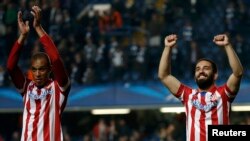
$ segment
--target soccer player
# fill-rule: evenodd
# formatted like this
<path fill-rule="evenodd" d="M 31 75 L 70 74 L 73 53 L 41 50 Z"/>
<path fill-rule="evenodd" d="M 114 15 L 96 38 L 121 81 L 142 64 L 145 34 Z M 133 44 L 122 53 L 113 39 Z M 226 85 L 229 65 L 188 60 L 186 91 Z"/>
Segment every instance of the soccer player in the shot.
<path fill-rule="evenodd" d="M 165 47 L 161 57 L 160 63 L 159 65 L 158 76 L 163 84 L 165 85 L 174 96 L 181 100 L 181 101 L 185 107 L 186 121 L 186 141 L 207 141 L 208 125 L 219 125 L 223 124 L 225 125 L 230 124 L 229 118 L 230 106 L 238 92 L 240 87 L 240 84 L 243 73 L 243 68 L 240 61 L 235 52 L 226 34 L 222 34 L 214 36 L 213 42 L 218 46 L 223 48 L 227 56 L 230 66 L 232 70 L 232 74 L 228 78 L 226 82 L 220 86 L 216 86 L 215 82 L 218 77 L 217 67 L 215 63 L 210 60 L 205 58 L 198 60 L 195 69 L 195 81 L 199 87 L 196 89 L 190 87 L 182 83 L 176 78 L 171 74 L 171 51 L 176 45 L 177 39 L 177 35 L 173 34 L 165 37 L 164 44 L 165 42 Z"/>
<path fill-rule="evenodd" d="M 34 18 L 32 23 L 35 30 L 39 37 L 39 39 L 43 46 L 45 52 L 38 52 L 34 54 L 31 59 L 31 77 L 27 77 L 21 70 L 18 66 L 18 62 L 21 51 L 23 47 L 23 44 L 27 38 L 30 30 L 29 21 L 22 21 L 22 13 L 20 10 L 18 13 L 18 18 L 17 18 L 20 34 L 17 40 L 14 44 L 10 52 L 7 63 L 7 69 L 15 86 L 18 90 L 22 96 L 24 105 L 23 114 L 22 130 L 21 141 L 26 141 L 30 140 L 35 141 L 63 141 L 63 134 L 61 124 L 61 116 L 66 104 L 67 98 L 70 90 L 71 84 L 58 51 L 55 45 L 52 40 L 49 36 L 44 30 L 40 23 L 41 15 L 41 9 L 37 6 L 33 6 L 31 13 Z M 53 73 L 53 77 L 51 77 L 51 73 Z"/>

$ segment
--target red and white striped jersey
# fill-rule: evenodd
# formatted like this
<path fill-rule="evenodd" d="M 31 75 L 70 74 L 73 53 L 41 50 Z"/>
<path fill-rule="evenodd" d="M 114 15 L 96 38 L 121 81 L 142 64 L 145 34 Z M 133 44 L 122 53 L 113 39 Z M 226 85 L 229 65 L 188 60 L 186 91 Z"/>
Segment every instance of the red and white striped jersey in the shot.
<path fill-rule="evenodd" d="M 35 86 L 34 82 L 30 80 L 26 77 L 17 64 L 20 56 L 23 45 L 18 43 L 18 41 L 16 41 L 11 50 L 10 54 L 8 58 L 7 65 L 8 71 L 15 86 L 18 89 L 22 96 L 24 104 L 23 116 L 22 133 L 21 141 L 63 141 L 63 134 L 61 126 L 61 115 L 65 107 L 68 95 L 70 90 L 71 84 L 68 76 L 65 69 L 62 61 L 55 45 L 51 38 L 46 34 L 39 39 L 42 44 L 45 51 L 48 55 L 51 61 L 52 65 L 53 76 L 53 80 L 48 80 L 47 85 L 41 88 Z"/>
<path fill-rule="evenodd" d="M 223 124 L 226 125 L 230 123 L 229 118 L 230 109 L 231 103 L 234 99 L 235 98 L 235 94 L 233 94 L 225 84 L 219 87 L 213 86 L 209 91 L 205 92 L 200 92 L 196 89 L 193 89 L 189 87 L 182 84 L 181 85 L 176 96 L 181 100 L 185 107 L 186 121 L 186 141 L 207 141 L 208 124 L 209 125 L 219 125 Z"/>
<path fill-rule="evenodd" d="M 25 76 L 18 64 L 19 59 L 23 45 L 16 41 L 11 50 L 10 54 L 8 58 L 7 65 L 8 71 L 15 86 L 19 91 L 22 95 L 24 104 L 23 117 L 22 134 L 21 141 L 63 141 L 63 134 L 61 126 L 61 115 L 64 109 L 70 89 L 71 85 L 69 78 L 63 64 L 62 60 L 56 47 L 49 35 L 45 34 L 39 39 L 43 46 L 43 48 L 48 55 L 51 61 L 53 74 L 53 79 L 49 80 L 44 87 L 40 88 L 35 86 L 34 82 Z"/>
<path fill-rule="evenodd" d="M 52 80 L 44 87 L 40 89 L 36 87 L 36 85 L 32 82 L 34 81 L 30 81 L 26 80 L 28 81 L 24 88 L 23 95 L 24 108 L 23 115 L 23 123 L 22 136 L 21 141 L 63 141 L 63 134 L 61 126 L 61 114 L 63 111 L 66 104 L 67 94 L 66 88 L 68 87 L 63 88 L 59 87 L 58 82 Z"/>

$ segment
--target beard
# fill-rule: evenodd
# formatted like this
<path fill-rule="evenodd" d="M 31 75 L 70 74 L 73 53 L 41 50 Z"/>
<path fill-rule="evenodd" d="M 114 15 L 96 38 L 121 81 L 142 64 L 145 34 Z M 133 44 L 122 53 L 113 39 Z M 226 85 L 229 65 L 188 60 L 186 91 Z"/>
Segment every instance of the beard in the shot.
<path fill-rule="evenodd" d="M 213 77 L 213 75 L 211 75 L 206 78 L 208 79 L 204 79 L 198 80 L 196 77 L 196 82 L 199 88 L 204 90 L 209 88 L 214 82 Z"/>

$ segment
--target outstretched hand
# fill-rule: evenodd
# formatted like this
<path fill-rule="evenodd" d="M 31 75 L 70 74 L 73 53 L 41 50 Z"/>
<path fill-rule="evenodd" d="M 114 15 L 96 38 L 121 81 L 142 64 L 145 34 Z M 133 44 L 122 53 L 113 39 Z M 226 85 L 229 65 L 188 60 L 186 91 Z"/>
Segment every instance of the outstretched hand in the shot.
<path fill-rule="evenodd" d="M 25 23 L 22 18 L 22 12 L 20 11 L 18 11 L 18 18 L 17 18 L 19 30 L 21 35 L 27 36 L 28 32 L 29 34 L 30 29 L 29 25 L 29 21 L 25 21 Z"/>
<path fill-rule="evenodd" d="M 33 6 L 32 9 L 31 13 L 34 17 L 33 23 L 33 27 L 35 28 L 39 26 L 40 26 L 41 14 L 41 8 L 37 6 Z"/>
<path fill-rule="evenodd" d="M 225 46 L 230 44 L 228 36 L 225 34 L 222 34 L 214 36 L 213 42 L 217 45 L 220 46 Z"/>
<path fill-rule="evenodd" d="M 177 39 L 177 35 L 176 34 L 172 34 L 165 37 L 165 39 L 164 44 L 165 42 L 165 47 L 174 47 L 176 44 Z"/>

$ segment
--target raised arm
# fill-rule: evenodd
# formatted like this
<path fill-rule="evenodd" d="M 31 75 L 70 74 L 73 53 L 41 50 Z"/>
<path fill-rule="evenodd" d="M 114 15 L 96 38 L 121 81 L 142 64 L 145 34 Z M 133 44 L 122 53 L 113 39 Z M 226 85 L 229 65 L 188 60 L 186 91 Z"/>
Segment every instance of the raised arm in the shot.
<path fill-rule="evenodd" d="M 171 35 L 166 36 L 164 41 L 165 45 L 160 61 L 158 72 L 158 76 L 162 83 L 169 89 L 171 93 L 175 95 L 178 91 L 179 88 L 181 84 L 179 80 L 178 80 L 173 76 L 171 74 L 171 54 L 172 48 L 176 46 L 177 39 L 177 35 L 173 34 Z"/>
<path fill-rule="evenodd" d="M 68 76 L 61 58 L 60 57 L 59 53 L 53 41 L 52 40 L 43 28 L 40 23 L 41 15 L 41 11 L 40 7 L 36 6 L 33 6 L 32 9 L 31 13 L 34 17 L 33 26 L 35 30 L 40 38 L 40 40 L 43 45 L 45 51 L 48 55 L 51 60 L 52 66 L 52 70 L 55 78 L 58 82 L 61 87 L 65 87 L 69 85 L 70 84 Z"/>
<path fill-rule="evenodd" d="M 23 44 L 25 41 L 27 37 L 30 30 L 29 23 L 28 21 L 24 22 L 22 19 L 22 14 L 20 10 L 17 17 L 19 32 L 20 34 L 17 40 L 13 46 L 10 52 L 7 62 L 7 69 L 13 82 L 16 87 L 20 90 L 23 88 L 25 81 L 25 77 L 23 73 L 19 67 L 18 66 L 18 62 L 21 52 Z"/>
<path fill-rule="evenodd" d="M 232 46 L 232 45 L 229 40 L 228 36 L 225 34 L 219 34 L 221 35 L 216 35 L 213 40 L 214 43 L 219 46 L 223 47 L 225 51 L 228 58 L 229 64 L 232 70 L 232 74 L 229 77 L 227 81 L 227 85 L 229 88 L 233 93 L 237 93 L 239 89 L 240 85 L 240 82 L 243 75 L 243 67 L 237 55 Z"/>

